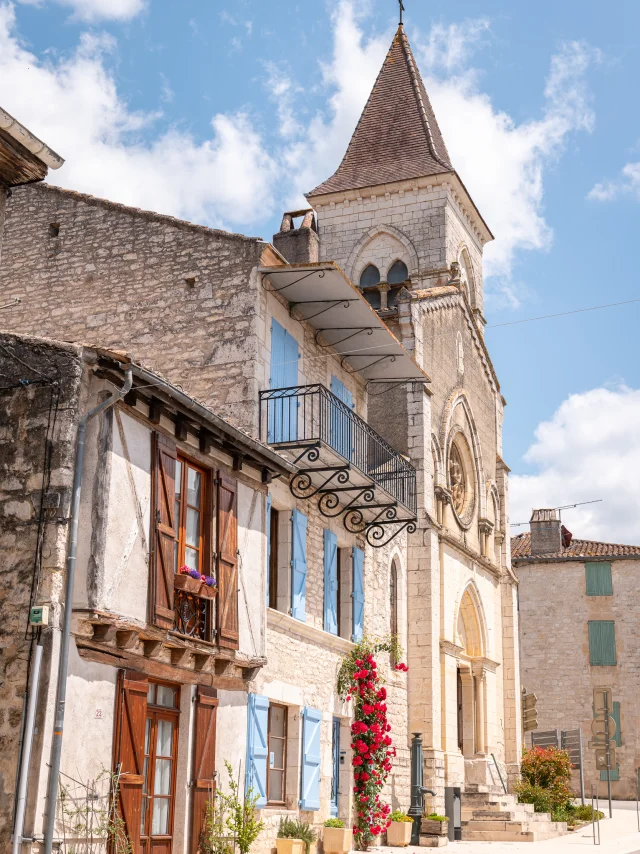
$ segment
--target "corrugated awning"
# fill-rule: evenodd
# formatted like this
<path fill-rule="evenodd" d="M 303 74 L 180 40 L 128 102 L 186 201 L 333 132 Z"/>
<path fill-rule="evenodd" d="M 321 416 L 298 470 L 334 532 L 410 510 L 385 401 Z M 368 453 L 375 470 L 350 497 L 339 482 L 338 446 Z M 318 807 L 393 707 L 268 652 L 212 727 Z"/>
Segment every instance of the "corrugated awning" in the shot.
<path fill-rule="evenodd" d="M 359 373 L 368 382 L 394 383 L 405 382 L 429 383 L 430 379 L 404 348 L 360 292 L 349 280 L 338 266 L 330 262 L 258 268 L 268 281 L 266 289 L 278 293 L 288 301 L 292 315 L 307 322 L 316 332 L 316 340 L 319 344 L 332 347 L 342 359 L 343 368 Z"/>

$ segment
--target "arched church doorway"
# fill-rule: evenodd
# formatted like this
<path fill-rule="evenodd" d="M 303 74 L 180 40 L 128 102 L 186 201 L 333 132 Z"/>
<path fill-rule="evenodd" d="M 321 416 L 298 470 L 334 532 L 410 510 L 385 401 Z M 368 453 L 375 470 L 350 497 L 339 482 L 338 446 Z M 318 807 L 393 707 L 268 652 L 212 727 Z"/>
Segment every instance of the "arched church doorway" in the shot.
<path fill-rule="evenodd" d="M 457 625 L 457 642 L 463 651 L 458 661 L 457 678 L 457 697 L 458 747 L 465 758 L 486 754 L 486 696 L 483 660 L 485 653 L 485 645 L 483 625 L 480 613 L 480 607 L 474 588 L 467 587 L 460 603 Z"/>

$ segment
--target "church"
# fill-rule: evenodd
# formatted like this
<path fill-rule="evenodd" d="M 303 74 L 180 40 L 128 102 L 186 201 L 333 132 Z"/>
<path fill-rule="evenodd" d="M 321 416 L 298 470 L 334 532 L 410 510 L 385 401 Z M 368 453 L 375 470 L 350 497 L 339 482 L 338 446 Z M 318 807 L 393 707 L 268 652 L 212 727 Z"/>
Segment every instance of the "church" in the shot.
<path fill-rule="evenodd" d="M 101 690 L 101 716 L 102 766 L 111 764 L 111 746 L 124 729 L 115 692 L 126 682 L 153 721 L 161 713 L 140 696 L 173 691 L 178 776 L 163 802 L 161 851 L 198 836 L 188 771 L 179 769 L 198 743 L 191 704 L 204 688 L 217 717 L 215 755 L 209 773 L 229 759 L 259 794 L 264 850 L 270 850 L 281 815 L 298 816 L 319 826 L 332 815 L 353 821 L 352 768 L 344 760 L 351 737 L 351 713 L 335 687 L 340 663 L 363 638 L 398 637 L 409 673 L 383 662 L 396 757 L 385 796 L 395 810 L 410 807 L 410 735 L 422 734 L 425 786 L 434 792 L 428 809 L 444 810 L 446 788 L 460 787 L 469 806 L 510 790 L 518 775 L 522 743 L 516 578 L 510 567 L 507 466 L 502 457 L 504 398 L 484 340 L 483 247 L 494 238 L 453 164 L 401 22 L 340 166 L 333 175 L 307 194 L 309 209 L 287 212 L 271 242 L 212 229 L 40 183 L 14 188 L 6 206 L 0 274 L 4 298 L 18 301 L 0 319 L 25 363 L 36 336 L 95 348 L 81 358 L 100 382 L 116 382 L 118 357 L 133 364 L 133 386 L 108 420 L 95 432 L 84 500 L 103 504 L 85 509 L 85 541 L 74 598 L 72 676 Z M 152 491 L 160 476 L 150 461 L 160 446 L 172 472 L 187 473 L 238 495 L 233 548 L 225 559 L 205 518 L 200 548 L 165 520 L 164 531 L 179 552 L 227 574 L 224 602 L 204 603 L 197 637 L 174 607 L 174 587 L 152 567 L 149 584 L 126 600 L 117 590 L 132 561 L 144 577 L 145 527 L 156 536 Z M 44 574 L 42 600 L 52 606 L 52 633 L 59 632 L 61 566 L 52 565 L 64 550 L 63 522 L 58 520 L 56 552 Z M 30 821 L 36 836 L 46 811 L 47 740 L 40 744 Z M 153 843 L 156 818 L 146 823 L 134 792 L 131 831 L 142 848 Z M 123 515 L 132 482 L 131 531 L 105 523 L 110 498 Z M 88 740 L 97 725 L 82 709 L 82 690 L 67 713 Z M 22 641 L 15 641 L 13 695 L 26 691 Z M 237 430 L 232 440 L 216 437 L 211 413 Z M 54 653 L 50 679 L 41 689 L 50 710 L 55 702 Z M 468 811 L 465 838 L 488 838 Z M 157 590 L 169 583 L 161 608 Z M 156 804 L 145 794 L 148 816 Z"/>

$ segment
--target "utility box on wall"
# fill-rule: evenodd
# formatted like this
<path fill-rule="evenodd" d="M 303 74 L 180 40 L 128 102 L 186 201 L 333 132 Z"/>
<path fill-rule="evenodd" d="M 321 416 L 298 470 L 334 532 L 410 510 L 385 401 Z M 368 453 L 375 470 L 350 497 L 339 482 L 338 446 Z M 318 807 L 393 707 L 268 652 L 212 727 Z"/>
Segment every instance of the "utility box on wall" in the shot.
<path fill-rule="evenodd" d="M 462 838 L 461 813 L 461 787 L 445 787 L 445 814 L 449 820 L 448 837 L 450 841 L 460 841 Z"/>

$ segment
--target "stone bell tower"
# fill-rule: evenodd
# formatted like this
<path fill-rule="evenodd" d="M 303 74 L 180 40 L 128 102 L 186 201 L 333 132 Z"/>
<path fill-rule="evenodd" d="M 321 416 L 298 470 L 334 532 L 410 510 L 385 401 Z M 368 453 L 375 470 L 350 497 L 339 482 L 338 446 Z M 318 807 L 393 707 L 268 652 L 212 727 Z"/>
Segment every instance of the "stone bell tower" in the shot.
<path fill-rule="evenodd" d="M 492 235 L 453 166 L 402 23 L 399 27 L 345 155 L 336 173 L 306 196 L 318 215 L 321 260 L 334 260 L 354 283 L 363 287 L 373 306 L 384 311 L 395 304 L 394 288 L 407 282 L 412 289 L 423 289 L 459 280 L 481 329 L 483 324 L 482 249 Z"/>

